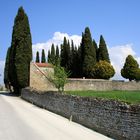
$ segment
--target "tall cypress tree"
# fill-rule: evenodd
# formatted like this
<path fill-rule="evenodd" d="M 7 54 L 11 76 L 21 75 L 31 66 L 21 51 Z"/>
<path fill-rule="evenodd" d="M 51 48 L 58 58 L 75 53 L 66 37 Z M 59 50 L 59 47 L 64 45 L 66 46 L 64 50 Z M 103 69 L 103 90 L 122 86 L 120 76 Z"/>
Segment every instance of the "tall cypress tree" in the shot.
<path fill-rule="evenodd" d="M 50 59 L 50 63 L 54 65 L 55 65 L 55 54 L 56 56 L 55 52 L 55 48 L 53 43 L 51 47 Z"/>
<path fill-rule="evenodd" d="M 7 51 L 6 59 L 5 63 L 4 74 L 4 83 L 6 88 L 9 89 L 10 89 L 11 85 L 10 86 L 9 72 L 10 69 L 9 64 L 10 50 L 10 46 Z"/>
<path fill-rule="evenodd" d="M 25 12 L 24 11 L 23 7 L 18 8 L 18 12 L 15 18 L 13 29 L 11 46 L 10 53 L 10 61 L 9 59 L 10 71 L 9 76 L 11 85 L 13 86 L 14 91 L 16 94 L 20 94 L 21 88 L 23 88 L 29 86 L 30 65 L 30 63 L 31 59 L 32 61 L 32 43 L 30 29 L 28 18 Z"/>
<path fill-rule="evenodd" d="M 55 60 L 55 64 L 56 66 L 60 65 L 60 60 L 59 51 L 58 44 L 56 47 L 56 54 L 55 58 L 56 56 Z"/>
<path fill-rule="evenodd" d="M 44 49 L 42 49 L 42 54 L 41 59 L 41 63 L 46 63 L 46 58 Z"/>
<path fill-rule="evenodd" d="M 60 63 L 62 67 L 65 67 L 66 68 L 67 61 L 66 56 L 67 58 L 66 49 L 67 45 L 67 41 L 66 37 L 64 37 L 63 44 L 61 44 L 61 63 Z"/>
<path fill-rule="evenodd" d="M 39 52 L 37 50 L 36 55 L 36 63 L 40 63 L 40 61 Z"/>
<path fill-rule="evenodd" d="M 109 53 L 108 52 L 107 48 L 106 43 L 102 35 L 100 36 L 100 40 L 98 52 L 98 61 L 102 60 L 106 61 L 110 63 Z"/>
<path fill-rule="evenodd" d="M 51 58 L 50 49 L 48 52 L 48 63 L 51 63 Z"/>
<path fill-rule="evenodd" d="M 93 38 L 93 45 L 95 49 L 96 53 L 96 61 L 98 61 L 98 47 L 96 42 Z"/>
<path fill-rule="evenodd" d="M 85 29 L 84 35 L 83 33 L 82 38 L 83 36 L 82 40 L 83 56 L 83 75 L 88 78 L 91 78 L 90 72 L 91 72 L 96 63 L 96 51 L 94 46 L 93 45 L 92 39 L 91 35 L 90 30 L 87 26 Z"/>
<path fill-rule="evenodd" d="M 75 59 L 75 52 L 74 43 L 72 39 L 71 44 L 70 57 L 70 61 L 69 59 L 70 65 L 70 69 L 69 67 L 70 73 L 70 77 L 75 77 L 75 70 L 74 72 L 75 67 L 77 67 L 74 62 L 77 61 L 73 59 Z"/>
<path fill-rule="evenodd" d="M 70 64 L 71 66 L 70 61 L 70 45 L 69 40 L 66 39 L 66 37 L 64 37 L 63 44 L 61 46 L 61 63 L 60 63 L 62 67 L 64 67 L 68 72 L 70 69 Z"/>
<path fill-rule="evenodd" d="M 64 59 L 68 60 L 66 62 L 66 70 L 70 71 L 71 63 L 71 57 L 70 44 L 69 40 L 67 41 L 66 52 L 66 58 Z"/>

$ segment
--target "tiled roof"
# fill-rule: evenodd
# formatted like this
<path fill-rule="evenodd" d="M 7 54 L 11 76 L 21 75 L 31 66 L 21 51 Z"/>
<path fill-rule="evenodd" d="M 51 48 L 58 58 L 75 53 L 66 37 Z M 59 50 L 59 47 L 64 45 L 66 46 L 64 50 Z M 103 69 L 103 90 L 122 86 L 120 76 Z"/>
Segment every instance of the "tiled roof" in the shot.
<path fill-rule="evenodd" d="M 53 68 L 53 65 L 49 63 L 34 63 L 39 67 L 44 67 Z"/>

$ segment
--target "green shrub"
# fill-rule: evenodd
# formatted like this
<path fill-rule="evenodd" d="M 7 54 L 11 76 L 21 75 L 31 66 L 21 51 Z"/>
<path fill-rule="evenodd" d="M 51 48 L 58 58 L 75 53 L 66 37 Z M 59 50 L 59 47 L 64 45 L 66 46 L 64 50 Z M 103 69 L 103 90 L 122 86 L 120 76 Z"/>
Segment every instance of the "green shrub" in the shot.
<path fill-rule="evenodd" d="M 139 70 L 139 65 L 135 59 L 134 59 L 132 55 L 128 55 L 125 61 L 125 63 L 122 69 L 121 68 L 121 73 L 122 77 L 127 78 L 125 79 L 129 79 L 129 81 L 138 79 L 137 73 L 138 75 L 139 71 L 138 68 Z"/>
<path fill-rule="evenodd" d="M 54 85 L 58 90 L 58 91 L 63 92 L 64 90 L 64 85 L 66 84 L 68 75 L 70 74 L 68 73 L 67 73 L 63 67 L 57 66 L 55 67 L 54 68 L 54 73 L 50 73 L 52 74 L 49 76 L 50 83 L 51 81 Z"/>
<path fill-rule="evenodd" d="M 115 71 L 112 65 L 109 63 L 105 61 L 100 61 L 97 63 L 96 64 L 91 73 L 92 75 L 92 77 L 99 79 L 109 79 L 114 76 L 115 72 Z"/>
<path fill-rule="evenodd" d="M 136 81 L 140 81 L 140 69 L 136 69 L 135 72 L 135 79 Z"/>

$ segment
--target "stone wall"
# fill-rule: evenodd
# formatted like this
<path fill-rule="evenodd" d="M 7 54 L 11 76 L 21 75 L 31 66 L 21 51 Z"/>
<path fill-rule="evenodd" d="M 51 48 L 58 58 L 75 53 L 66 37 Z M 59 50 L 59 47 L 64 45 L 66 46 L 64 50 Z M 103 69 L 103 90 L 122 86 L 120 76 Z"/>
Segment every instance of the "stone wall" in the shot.
<path fill-rule="evenodd" d="M 132 82 L 116 81 L 107 80 L 97 79 L 69 79 L 67 84 L 65 86 L 65 90 L 74 90 L 72 91 L 79 90 L 88 90 L 103 91 L 121 90 L 140 90 L 140 82 L 130 81 Z"/>
<path fill-rule="evenodd" d="M 30 68 L 30 87 L 32 87 L 38 90 L 42 90 L 40 91 L 47 90 L 58 90 L 56 89 L 55 89 L 53 85 L 51 84 L 47 78 L 47 74 L 46 71 L 48 70 L 43 69 L 45 70 L 41 70 L 35 63 L 31 63 Z"/>
<path fill-rule="evenodd" d="M 68 83 L 65 86 L 65 90 L 94 90 L 99 91 L 116 90 L 140 90 L 140 82 L 134 82 L 136 81 L 131 82 L 117 81 L 113 81 L 98 79 L 68 79 Z M 38 90 L 44 91 L 44 90 L 48 91 L 51 90 L 56 91 L 57 89 L 51 84 L 47 78 L 48 77 L 45 69 L 41 69 L 38 67 L 33 63 L 31 63 L 30 76 L 30 87 L 34 88 Z"/>
<path fill-rule="evenodd" d="M 22 92 L 21 97 L 26 100 L 31 102 L 37 105 L 53 112 L 61 115 L 69 119 L 72 118 L 72 120 L 90 128 L 95 130 L 112 138 L 119 140 L 139 140 L 140 138 L 140 105 L 130 105 L 116 101 L 110 100 L 90 98 L 88 97 L 81 97 L 66 95 L 59 94 L 56 92 L 39 92 L 28 88 L 22 90 Z"/>

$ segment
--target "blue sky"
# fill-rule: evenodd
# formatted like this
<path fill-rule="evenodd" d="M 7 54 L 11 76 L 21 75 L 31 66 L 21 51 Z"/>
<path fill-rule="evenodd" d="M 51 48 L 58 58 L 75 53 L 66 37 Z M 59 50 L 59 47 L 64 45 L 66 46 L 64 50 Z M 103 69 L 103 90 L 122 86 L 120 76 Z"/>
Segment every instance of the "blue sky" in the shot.
<path fill-rule="evenodd" d="M 74 35 L 80 36 L 86 26 L 89 26 L 90 30 L 91 30 L 92 36 L 98 43 L 100 34 L 102 34 L 108 46 L 110 52 L 113 53 L 112 58 L 113 63 L 117 68 L 118 64 L 119 66 L 118 70 L 122 64 L 120 66 L 118 60 L 113 58 L 116 54 L 116 57 L 122 57 L 118 55 L 122 55 L 123 57 L 120 62 L 124 61 L 125 56 L 129 53 L 133 54 L 138 61 L 140 60 L 140 13 L 140 1 L 138 0 L 33 0 L 0 0 L 1 4 L 0 5 L 0 16 L 1 20 L 0 29 L 0 67 L 3 68 L 3 62 L 5 59 L 7 49 L 11 43 L 12 29 L 15 17 L 17 13 L 18 8 L 22 5 L 29 18 L 32 37 L 33 49 L 37 50 L 38 49 L 42 48 L 41 45 L 47 50 L 49 47 L 45 43 L 49 43 L 54 41 L 58 42 L 60 36 L 67 34 L 68 37 L 72 37 Z M 54 34 L 57 32 L 59 35 Z"/>

